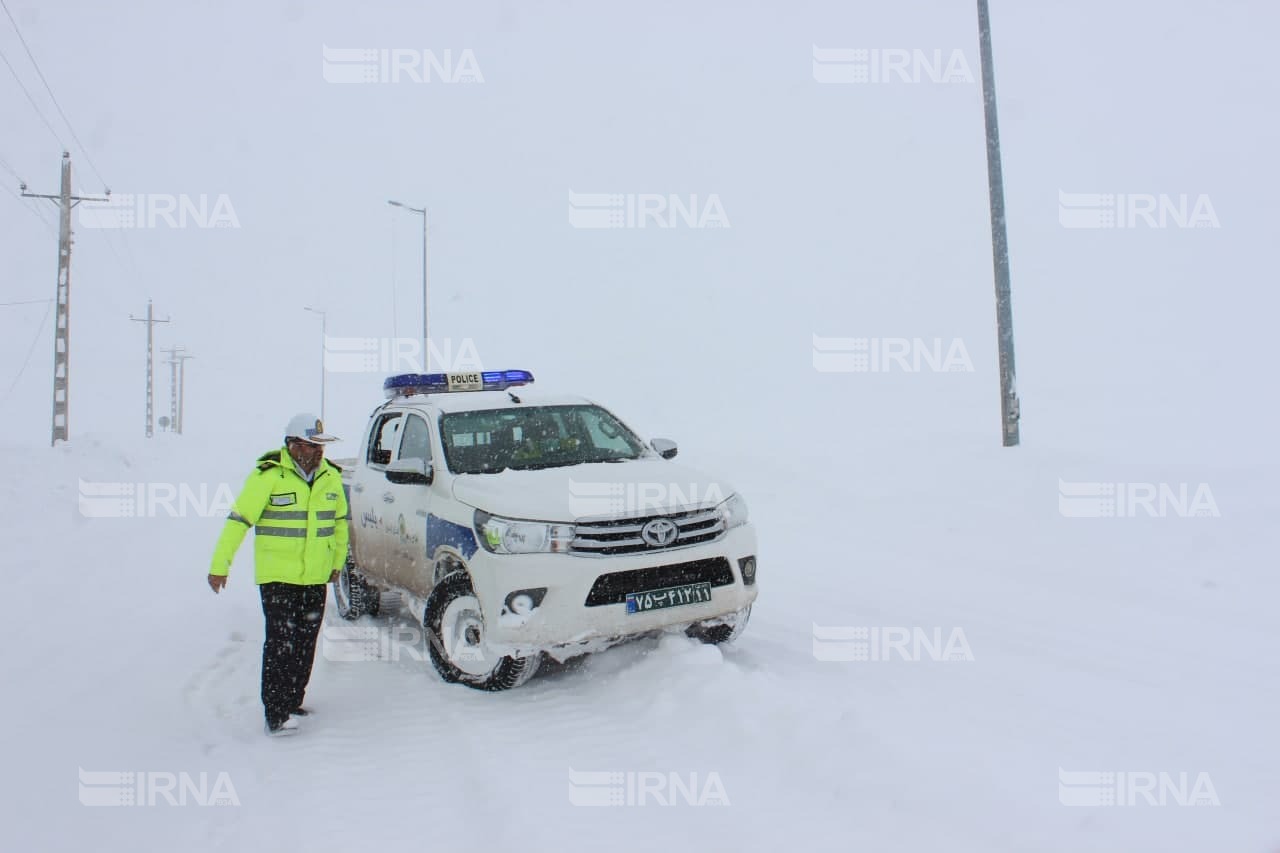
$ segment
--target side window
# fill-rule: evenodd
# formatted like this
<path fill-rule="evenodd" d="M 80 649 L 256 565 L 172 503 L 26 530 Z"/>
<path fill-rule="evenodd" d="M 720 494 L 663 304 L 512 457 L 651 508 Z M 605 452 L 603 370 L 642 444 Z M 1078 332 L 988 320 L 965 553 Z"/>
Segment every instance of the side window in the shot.
<path fill-rule="evenodd" d="M 582 412 L 581 418 L 591 439 L 592 444 L 597 448 L 618 453 L 627 453 L 635 451 L 620 429 L 618 424 L 601 409 L 590 409 Z"/>
<path fill-rule="evenodd" d="M 431 460 L 430 435 L 428 425 L 424 419 L 415 415 L 410 415 L 405 418 L 405 425 L 398 455 L 399 459 L 414 459 Z"/>
<path fill-rule="evenodd" d="M 395 412 L 382 415 L 375 422 L 371 430 L 367 461 L 368 465 L 385 466 L 390 462 L 394 446 L 398 437 L 402 421 L 402 413 Z"/>

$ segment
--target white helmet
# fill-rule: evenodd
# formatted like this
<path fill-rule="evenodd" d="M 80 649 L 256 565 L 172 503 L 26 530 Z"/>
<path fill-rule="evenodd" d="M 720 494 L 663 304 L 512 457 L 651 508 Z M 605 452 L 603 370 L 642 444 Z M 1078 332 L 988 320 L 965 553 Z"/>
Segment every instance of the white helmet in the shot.
<path fill-rule="evenodd" d="M 338 441 L 338 437 L 325 433 L 322 421 L 312 413 L 301 413 L 291 418 L 286 428 L 285 435 L 286 440 L 290 438 L 297 438 L 313 443 L 319 444 Z"/>

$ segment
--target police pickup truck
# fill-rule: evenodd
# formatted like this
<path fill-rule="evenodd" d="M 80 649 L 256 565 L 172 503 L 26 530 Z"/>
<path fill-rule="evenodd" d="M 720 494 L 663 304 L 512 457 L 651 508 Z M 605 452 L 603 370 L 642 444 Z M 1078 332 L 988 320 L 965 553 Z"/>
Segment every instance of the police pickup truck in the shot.
<path fill-rule="evenodd" d="M 442 679 L 493 692 L 518 686 L 532 676 L 546 655 L 561 661 L 656 631 L 680 631 L 710 644 L 734 640 L 744 629 L 756 594 L 756 538 L 743 497 L 725 485 L 675 461 L 677 444 L 660 438 L 646 443 L 614 415 L 589 399 L 535 392 L 528 370 L 393 375 L 384 384 L 387 400 L 372 413 L 357 459 L 346 461 L 343 479 L 351 509 L 351 555 L 333 588 L 338 612 L 346 620 L 392 608 L 390 602 L 409 603 L 424 625 L 429 657 Z"/>

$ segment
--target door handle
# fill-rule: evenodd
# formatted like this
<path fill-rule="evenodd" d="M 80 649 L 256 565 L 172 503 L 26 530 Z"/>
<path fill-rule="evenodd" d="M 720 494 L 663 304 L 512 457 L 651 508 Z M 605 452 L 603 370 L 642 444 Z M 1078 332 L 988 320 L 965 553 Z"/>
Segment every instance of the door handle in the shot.
<path fill-rule="evenodd" d="M 395 499 L 393 494 L 387 491 L 382 497 L 383 501 L 387 503 L 392 503 Z"/>
<path fill-rule="evenodd" d="M 361 493 L 365 490 L 363 484 L 357 484 L 352 487 L 352 491 L 356 493 Z"/>

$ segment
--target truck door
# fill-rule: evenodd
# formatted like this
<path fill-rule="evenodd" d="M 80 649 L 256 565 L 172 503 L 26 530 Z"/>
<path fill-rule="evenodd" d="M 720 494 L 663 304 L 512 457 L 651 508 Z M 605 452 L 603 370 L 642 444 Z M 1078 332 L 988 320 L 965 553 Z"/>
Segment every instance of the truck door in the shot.
<path fill-rule="evenodd" d="M 430 591 L 430 574 L 426 549 L 426 531 L 432 487 L 419 483 L 392 483 L 386 480 L 381 487 L 390 498 L 386 505 L 391 508 L 395 519 L 395 527 L 387 536 L 388 572 L 394 583 L 424 598 Z M 400 461 L 411 459 L 432 463 L 430 429 L 427 420 L 419 414 L 410 412 L 405 415 L 395 460 Z"/>
<path fill-rule="evenodd" d="M 388 542 L 396 521 L 391 504 L 385 494 L 388 483 L 385 477 L 385 470 L 391 459 L 403 419 L 403 411 L 383 411 L 373 418 L 365 443 L 365 456 L 360 459 L 352 478 L 351 501 L 353 547 L 356 564 L 362 572 L 374 579 L 391 580 L 389 573 Z"/>

